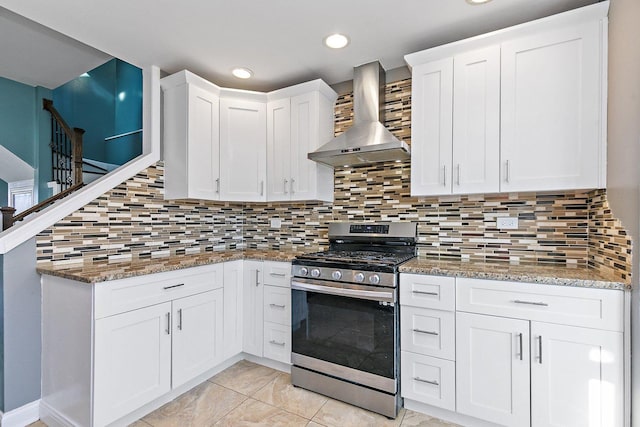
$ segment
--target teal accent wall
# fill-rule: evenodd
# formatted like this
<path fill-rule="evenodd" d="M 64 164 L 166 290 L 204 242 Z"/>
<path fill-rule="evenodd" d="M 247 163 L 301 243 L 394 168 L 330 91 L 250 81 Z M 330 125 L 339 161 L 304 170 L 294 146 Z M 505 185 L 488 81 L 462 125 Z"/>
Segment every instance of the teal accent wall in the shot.
<path fill-rule="evenodd" d="M 118 59 L 114 59 L 53 90 L 54 105 L 70 126 L 84 129 L 83 157 L 107 163 L 122 164 L 141 153 L 141 138 L 136 136 L 105 142 L 104 138 L 140 129 L 142 124 L 142 73 L 140 69 Z"/>
<path fill-rule="evenodd" d="M 48 145 L 50 141 L 50 126 L 48 113 L 42 109 L 42 98 L 51 98 L 52 92 L 46 88 L 34 87 L 0 77 L 0 144 L 37 170 L 34 177 L 36 182 L 35 195 L 38 200 L 42 200 L 50 196 L 50 191 L 46 184 L 51 178 L 50 149 Z M 0 206 L 5 206 L 7 202 L 7 183 L 0 179 Z"/>

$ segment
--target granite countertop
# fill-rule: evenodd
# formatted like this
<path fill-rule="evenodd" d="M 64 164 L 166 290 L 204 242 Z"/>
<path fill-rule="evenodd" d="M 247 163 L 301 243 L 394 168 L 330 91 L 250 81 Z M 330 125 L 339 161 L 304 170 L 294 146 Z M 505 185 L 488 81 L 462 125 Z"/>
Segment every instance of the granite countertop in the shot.
<path fill-rule="evenodd" d="M 216 251 L 190 255 L 178 255 L 147 259 L 141 259 L 130 261 L 104 261 L 87 264 L 58 265 L 48 264 L 38 264 L 37 269 L 38 273 L 61 277 L 87 283 L 95 283 L 175 270 L 186 268 L 243 259 L 288 262 L 303 253 L 313 252 L 319 250 L 314 248 L 306 248 L 298 250 L 287 249 L 279 250 L 266 250 L 257 249 Z"/>
<path fill-rule="evenodd" d="M 400 272 L 442 276 L 527 282 L 533 283 L 606 289 L 627 290 L 631 289 L 631 285 L 623 282 L 618 279 L 604 276 L 598 271 L 585 267 L 578 267 L 551 265 L 533 265 L 527 264 L 523 265 L 493 262 L 493 263 L 456 261 L 446 261 L 419 257 L 408 261 L 400 267 Z"/>

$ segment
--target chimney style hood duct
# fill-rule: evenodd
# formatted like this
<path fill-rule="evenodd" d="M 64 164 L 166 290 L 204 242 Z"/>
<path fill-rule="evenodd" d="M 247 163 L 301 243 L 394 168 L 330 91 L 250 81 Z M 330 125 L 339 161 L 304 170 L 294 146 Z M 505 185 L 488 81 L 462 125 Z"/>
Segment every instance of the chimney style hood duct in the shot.
<path fill-rule="evenodd" d="M 325 144 L 315 151 L 307 154 L 310 160 L 334 166 L 353 165 L 363 165 L 378 162 L 404 160 L 410 158 L 410 147 L 404 142 L 399 140 L 388 130 L 384 126 L 384 96 L 385 72 L 378 61 L 358 66 L 354 70 L 353 91 L 354 101 L 354 124 L 344 133 Z"/>

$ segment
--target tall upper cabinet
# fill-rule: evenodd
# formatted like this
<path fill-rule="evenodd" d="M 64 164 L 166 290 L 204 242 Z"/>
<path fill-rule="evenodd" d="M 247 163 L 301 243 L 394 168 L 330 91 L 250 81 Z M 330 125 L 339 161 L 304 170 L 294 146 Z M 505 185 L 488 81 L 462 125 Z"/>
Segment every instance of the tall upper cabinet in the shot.
<path fill-rule="evenodd" d="M 267 93 L 220 88 L 185 70 L 162 79 L 164 110 L 164 132 L 165 198 L 170 199 L 186 198 L 227 201 L 274 201 L 333 200 L 333 168 L 307 160 L 307 154 L 333 137 L 333 107 L 337 94 L 323 81 L 317 80 Z"/>
<path fill-rule="evenodd" d="M 333 201 L 333 168 L 310 160 L 306 156 L 333 137 L 333 106 L 337 94 L 320 79 L 309 82 L 269 93 L 267 108 L 267 178 L 268 186 L 267 197 L 269 201 L 314 200 Z"/>
<path fill-rule="evenodd" d="M 404 58 L 412 68 L 412 164 L 411 193 L 415 196 L 427 195 L 604 188 L 606 184 L 606 78 L 607 56 L 607 1 L 476 37 L 408 55 Z"/>
<path fill-rule="evenodd" d="M 169 199 L 188 198 L 214 200 L 220 200 L 220 172 L 219 105 L 220 88 L 186 70 L 162 79 L 164 102 L 164 147 L 165 169 L 165 197 Z"/>

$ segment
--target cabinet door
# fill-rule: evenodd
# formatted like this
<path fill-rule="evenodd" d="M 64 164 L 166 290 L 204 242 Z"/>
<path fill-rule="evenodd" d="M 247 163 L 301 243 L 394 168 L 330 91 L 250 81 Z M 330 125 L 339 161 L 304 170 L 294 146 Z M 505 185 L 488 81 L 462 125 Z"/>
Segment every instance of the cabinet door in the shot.
<path fill-rule="evenodd" d="M 290 98 L 286 98 L 280 100 L 269 102 L 267 106 L 267 190 L 267 199 L 270 201 L 282 201 L 289 200 L 291 196 L 292 185 L 291 180 L 291 158 L 293 154 L 291 147 L 291 113 Z"/>
<path fill-rule="evenodd" d="M 522 427 L 530 424 L 529 321 L 457 312 L 456 318 L 456 403 L 458 412 L 502 425 Z"/>
<path fill-rule="evenodd" d="M 172 387 L 176 388 L 190 380 L 212 368 L 223 360 L 223 288 L 173 301 L 173 320 L 172 328 L 173 332 L 172 355 Z"/>
<path fill-rule="evenodd" d="M 231 201 L 266 201 L 266 107 L 264 103 L 226 98 L 221 98 L 220 103 L 220 171 L 221 199 Z"/>
<path fill-rule="evenodd" d="M 93 425 L 106 425 L 170 391 L 171 387 L 171 302 L 160 304 L 96 320 L 95 325 L 94 400 Z"/>
<path fill-rule="evenodd" d="M 496 45 L 462 54 L 454 57 L 453 146 L 453 180 L 453 193 L 486 193 L 499 191 L 500 122 L 500 46 Z"/>
<path fill-rule="evenodd" d="M 412 110 L 411 179 L 411 196 L 446 194 L 450 194 L 452 190 L 451 176 L 452 150 L 453 82 L 453 57 L 413 67 L 412 73 Z"/>
<path fill-rule="evenodd" d="M 184 84 L 166 90 L 164 94 L 164 146 L 163 150 L 165 166 L 165 199 L 188 198 L 195 198 L 213 200 L 219 199 L 219 132 L 219 96 L 193 84 Z"/>
<path fill-rule="evenodd" d="M 317 193 L 316 189 L 318 184 L 318 172 L 319 164 L 307 158 L 307 154 L 318 148 L 319 144 L 319 95 L 316 91 L 291 98 L 291 149 L 290 153 L 291 171 L 291 200 L 307 200 L 316 198 Z"/>
<path fill-rule="evenodd" d="M 244 261 L 243 294 L 244 305 L 243 310 L 244 315 L 243 324 L 243 351 L 262 358 L 263 353 L 263 286 L 263 263 L 258 261 Z"/>
<path fill-rule="evenodd" d="M 543 323 L 531 322 L 531 345 L 532 349 L 531 370 L 531 384 L 532 426 L 537 427 L 548 426 L 567 427 L 590 426 L 599 427 L 623 425 L 623 337 L 622 333 Z"/>
<path fill-rule="evenodd" d="M 604 187 L 604 154 L 602 109 L 604 105 L 602 82 L 603 66 L 601 25 L 598 21 L 515 40 L 502 45 L 501 147 L 502 165 L 501 191 L 550 190 Z"/>
<path fill-rule="evenodd" d="M 243 351 L 243 260 L 224 262 L 224 330 L 223 334 L 224 338 L 224 358 L 227 359 Z"/>

